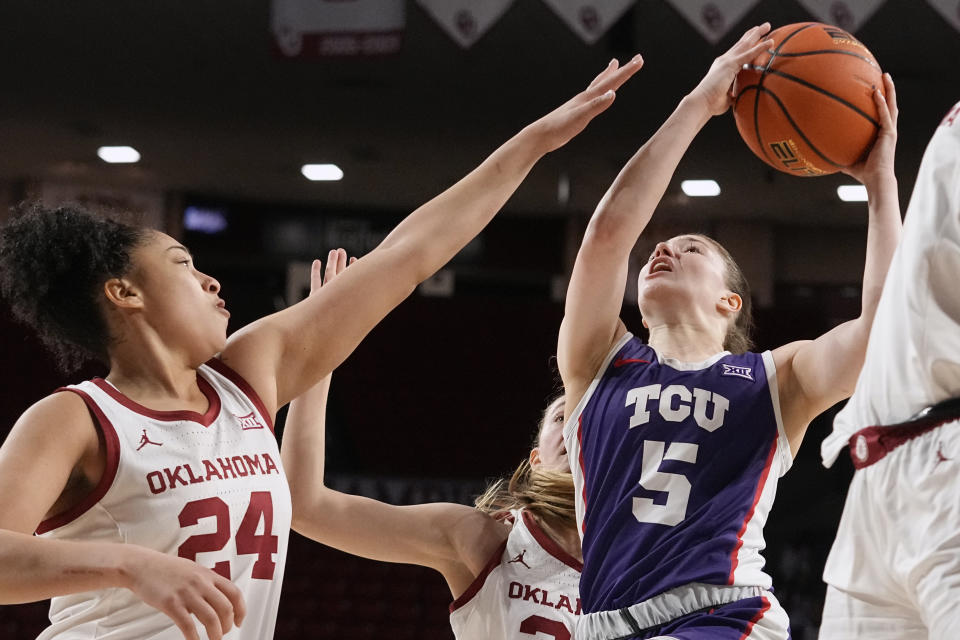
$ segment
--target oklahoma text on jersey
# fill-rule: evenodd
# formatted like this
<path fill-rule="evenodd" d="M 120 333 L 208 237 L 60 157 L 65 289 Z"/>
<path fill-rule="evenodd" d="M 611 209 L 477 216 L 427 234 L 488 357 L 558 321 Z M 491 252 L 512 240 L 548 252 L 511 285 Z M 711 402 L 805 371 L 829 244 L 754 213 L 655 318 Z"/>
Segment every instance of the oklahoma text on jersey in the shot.
<path fill-rule="evenodd" d="M 277 465 L 267 452 L 251 456 L 247 454 L 216 458 L 212 460 L 204 459 L 194 465 L 186 464 L 176 466 L 172 469 L 168 467 L 146 473 L 146 480 L 151 493 L 158 494 L 183 486 L 216 480 L 227 480 L 233 478 L 242 478 L 252 475 L 263 475 L 280 473 Z"/>

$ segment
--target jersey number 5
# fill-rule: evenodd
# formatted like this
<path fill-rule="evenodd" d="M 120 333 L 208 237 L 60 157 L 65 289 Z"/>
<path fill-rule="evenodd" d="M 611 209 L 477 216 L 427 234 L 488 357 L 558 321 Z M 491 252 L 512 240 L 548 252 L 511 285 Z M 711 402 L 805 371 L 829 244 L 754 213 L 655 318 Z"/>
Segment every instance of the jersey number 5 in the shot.
<path fill-rule="evenodd" d="M 698 451 L 698 444 L 674 442 L 665 451 L 665 443 L 660 441 L 645 440 L 643 446 L 640 485 L 647 490 L 664 492 L 668 495 L 665 504 L 655 504 L 652 498 L 634 497 L 632 511 L 637 520 L 641 522 L 674 526 L 684 520 L 692 484 L 684 475 L 659 471 L 663 461 L 677 461 L 695 464 Z"/>
<path fill-rule="evenodd" d="M 272 498 L 269 492 L 251 492 L 249 505 L 236 534 L 236 550 L 238 555 L 254 554 L 258 557 L 252 568 L 252 578 L 269 580 L 273 578 L 276 564 L 271 556 L 278 551 L 278 537 L 272 534 L 273 514 Z M 181 528 L 196 525 L 202 517 L 216 517 L 216 529 L 213 533 L 194 535 L 186 539 L 178 549 L 178 556 L 195 561 L 198 553 L 220 551 L 226 546 L 230 539 L 230 518 L 228 505 L 221 498 L 213 497 L 187 503 L 178 515 Z M 231 579 L 230 561 L 216 562 L 213 570 L 226 578 Z M 257 535 L 257 529 L 262 517 L 263 533 Z"/>

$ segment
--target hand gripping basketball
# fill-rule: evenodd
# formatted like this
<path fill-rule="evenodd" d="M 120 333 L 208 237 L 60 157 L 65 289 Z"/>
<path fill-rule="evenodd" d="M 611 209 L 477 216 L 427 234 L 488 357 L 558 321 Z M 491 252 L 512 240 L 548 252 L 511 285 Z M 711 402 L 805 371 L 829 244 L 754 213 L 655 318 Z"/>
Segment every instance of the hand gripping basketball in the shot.
<path fill-rule="evenodd" d="M 885 176 L 894 175 L 894 161 L 897 138 L 897 130 L 898 110 L 895 86 L 890 73 L 884 73 L 883 78 L 884 92 L 878 88 L 873 91 L 873 98 L 878 110 L 880 127 L 877 137 L 866 159 L 842 170 L 865 185 L 869 185 L 875 180 Z"/>
<path fill-rule="evenodd" d="M 769 33 L 771 26 L 766 22 L 747 30 L 737 43 L 713 62 L 708 72 L 691 94 L 703 100 L 711 115 L 719 115 L 727 111 L 732 103 L 732 88 L 735 78 L 745 63 L 753 59 L 765 49 L 772 46 L 773 41 L 764 37 Z"/>
<path fill-rule="evenodd" d="M 781 171 L 800 176 L 817 176 L 848 170 L 864 160 L 883 125 L 876 91 L 886 92 L 879 65 L 868 49 L 849 33 L 835 26 L 813 22 L 785 25 L 770 33 L 774 46 L 762 51 L 741 70 L 736 79 L 734 112 L 737 128 L 750 149 L 769 165 Z"/>

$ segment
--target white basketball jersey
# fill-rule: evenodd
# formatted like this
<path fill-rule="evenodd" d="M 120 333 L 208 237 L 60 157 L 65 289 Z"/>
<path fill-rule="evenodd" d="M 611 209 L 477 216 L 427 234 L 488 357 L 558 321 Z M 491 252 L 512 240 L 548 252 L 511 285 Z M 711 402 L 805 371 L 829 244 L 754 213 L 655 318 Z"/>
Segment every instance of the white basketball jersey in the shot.
<path fill-rule="evenodd" d="M 488 565 L 465 592 L 450 605 L 450 622 L 457 640 L 530 640 L 533 636 L 567 640 L 571 639 L 577 618 L 581 613 L 579 590 L 581 563 L 567 553 L 543 531 L 527 511 L 511 511 L 514 523 L 504 546 L 495 553 Z"/>
<path fill-rule="evenodd" d="M 196 380 L 210 404 L 204 415 L 190 411 L 153 411 L 132 401 L 103 379 L 96 379 L 66 388 L 83 398 L 106 442 L 107 460 L 102 480 L 88 498 L 69 511 L 42 522 L 36 534 L 50 538 L 135 544 L 195 561 L 229 578 L 243 593 L 248 613 L 241 628 L 235 628 L 223 637 L 230 640 L 268 640 L 273 637 L 284 567 L 291 516 L 290 496 L 271 420 L 258 396 L 239 375 L 215 359 L 200 367 Z M 51 625 L 37 640 L 182 640 L 182 634 L 167 616 L 144 603 L 127 589 L 115 588 L 52 598 L 50 613 Z M 202 626 L 196 623 L 200 638 L 207 638 Z"/>
<path fill-rule="evenodd" d="M 821 453 L 825 466 L 831 466 L 854 433 L 866 427 L 892 425 L 908 420 L 925 407 L 960 394 L 960 306 L 957 302 L 957 274 L 960 269 L 960 106 L 959 102 L 948 113 L 928 143 L 905 217 L 902 238 L 895 252 L 876 311 L 864 363 L 853 395 L 834 420 L 834 431 L 822 442 Z"/>

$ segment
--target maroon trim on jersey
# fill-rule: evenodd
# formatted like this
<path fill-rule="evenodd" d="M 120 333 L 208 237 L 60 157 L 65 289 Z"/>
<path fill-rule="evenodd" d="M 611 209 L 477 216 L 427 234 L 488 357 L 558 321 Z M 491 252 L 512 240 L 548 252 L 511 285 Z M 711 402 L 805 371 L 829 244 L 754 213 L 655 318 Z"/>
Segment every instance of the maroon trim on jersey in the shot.
<path fill-rule="evenodd" d="M 100 480 L 91 493 L 78 503 L 65 511 L 42 521 L 36 529 L 36 534 L 40 535 L 68 524 L 82 515 L 102 499 L 113 483 L 118 468 L 120 447 L 118 437 L 113 426 L 93 399 L 87 394 L 79 389 L 65 387 L 56 390 L 56 392 L 66 391 L 74 393 L 82 398 L 90 413 L 95 427 L 103 434 L 106 450 L 105 468 Z"/>
<path fill-rule="evenodd" d="M 249 398 L 261 415 L 267 422 L 269 428 L 274 434 L 274 424 L 272 415 L 267 411 L 265 406 L 260 397 L 250 384 L 238 373 L 224 363 L 218 358 L 214 357 L 204 363 L 228 379 L 234 384 Z"/>
<path fill-rule="evenodd" d="M 126 396 L 103 378 L 95 378 L 91 381 L 113 399 L 126 408 L 146 417 L 161 421 L 191 421 L 207 427 L 215 421 L 219 415 L 221 408 L 221 401 L 219 396 L 207 380 L 198 374 L 197 381 L 199 388 L 208 401 L 209 405 L 205 413 L 201 414 L 190 410 L 179 410 L 167 411 L 153 410 L 138 403 Z"/>
<path fill-rule="evenodd" d="M 464 592 L 449 605 L 449 610 L 451 614 L 455 611 L 469 602 L 481 589 L 490 573 L 501 563 L 503 554 L 507 545 L 507 540 L 505 539 L 492 556 L 488 563 Z"/>
<path fill-rule="evenodd" d="M 582 573 L 583 564 L 564 549 L 544 531 L 534 517 L 528 512 L 525 509 L 522 513 L 523 521 L 535 539 L 545 551 L 560 561 L 577 571 Z"/>
<path fill-rule="evenodd" d="M 882 459 L 889 453 L 909 441 L 945 424 L 957 421 L 960 417 L 955 415 L 946 417 L 936 416 L 926 420 L 921 419 L 893 426 L 878 426 L 868 427 L 853 434 L 849 440 L 849 453 L 855 469 L 860 469 L 871 465 Z M 860 458 L 857 454 L 857 443 L 861 437 L 866 447 L 866 457 Z"/>
<path fill-rule="evenodd" d="M 755 512 L 756 506 L 760 499 L 767 480 L 778 445 L 779 435 L 774 440 L 767 457 L 764 468 L 759 479 L 752 504 L 746 515 L 742 525 L 737 536 L 737 541 L 731 554 L 731 567 L 727 583 L 729 585 L 733 584 L 735 571 L 738 565 L 738 553 L 743 544 L 743 536 Z"/>

